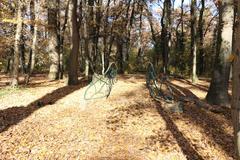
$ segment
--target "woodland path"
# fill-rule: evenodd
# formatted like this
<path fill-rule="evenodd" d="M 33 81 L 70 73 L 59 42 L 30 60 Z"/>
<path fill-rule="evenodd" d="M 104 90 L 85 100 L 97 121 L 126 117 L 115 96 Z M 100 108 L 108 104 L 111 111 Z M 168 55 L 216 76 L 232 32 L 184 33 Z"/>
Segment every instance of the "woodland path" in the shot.
<path fill-rule="evenodd" d="M 15 92 L 0 95 L 0 159 L 69 159 L 92 160 L 144 160 L 181 159 L 198 160 L 202 159 L 211 160 L 231 160 L 233 155 L 232 128 L 229 116 L 230 110 L 225 110 L 226 113 L 214 113 L 198 107 L 190 103 L 184 104 L 184 113 L 180 114 L 167 112 L 161 106 L 160 102 L 154 102 L 151 98 L 145 85 L 145 78 L 141 75 L 127 75 L 118 77 L 118 81 L 114 86 L 111 94 L 108 99 L 102 99 L 91 101 L 84 101 L 83 96 L 84 90 L 83 86 L 66 87 L 64 81 L 56 82 L 47 82 L 39 80 L 36 85 L 32 84 L 29 88 L 20 89 Z M 185 80 L 174 80 L 173 84 L 177 86 L 180 92 L 189 96 L 188 94 L 197 95 L 200 99 L 205 96 L 208 83 L 201 81 L 197 85 L 192 85 Z"/>

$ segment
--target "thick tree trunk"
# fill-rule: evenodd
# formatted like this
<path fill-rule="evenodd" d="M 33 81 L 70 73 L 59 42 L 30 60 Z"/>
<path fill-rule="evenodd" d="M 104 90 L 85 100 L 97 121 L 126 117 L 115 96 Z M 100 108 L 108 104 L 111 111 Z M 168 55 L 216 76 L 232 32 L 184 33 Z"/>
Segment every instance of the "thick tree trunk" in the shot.
<path fill-rule="evenodd" d="M 234 33 L 233 52 L 234 56 L 233 67 L 233 78 L 232 85 L 233 83 L 232 94 L 232 115 L 233 119 L 234 135 L 235 148 L 237 159 L 240 160 L 240 75 L 239 77 L 240 73 L 240 2 L 238 1 L 237 0 L 235 4 L 236 6 L 236 11 L 235 9 L 236 15 L 236 19 L 234 27 Z"/>
<path fill-rule="evenodd" d="M 68 81 L 68 85 L 74 85 L 78 84 L 78 75 L 77 71 L 78 67 L 78 63 L 79 45 L 80 38 L 79 31 L 79 23 L 77 15 L 77 0 L 72 0 L 73 5 L 72 18 L 72 32 L 73 30 L 72 37 L 72 50 L 70 54 L 69 61 Z"/>
<path fill-rule="evenodd" d="M 14 53 L 13 68 L 12 75 L 11 86 L 13 87 L 17 87 L 18 85 L 19 66 L 20 51 L 21 41 L 21 37 L 23 24 L 22 19 L 22 14 L 23 4 L 21 0 L 18 0 L 17 17 L 17 23 L 15 36 Z"/>
<path fill-rule="evenodd" d="M 229 61 L 228 60 L 230 53 L 231 55 L 232 49 L 232 43 L 233 23 L 233 19 L 234 15 L 233 10 L 233 1 L 231 0 L 222 0 L 220 5 L 219 6 L 219 23 L 217 44 L 215 64 L 211 82 L 206 99 L 209 103 L 219 105 L 229 105 L 228 85 L 229 83 L 230 66 L 231 66 Z"/>
<path fill-rule="evenodd" d="M 59 59 L 60 61 L 59 54 L 59 47 L 58 42 L 59 44 L 58 37 L 58 24 L 57 11 L 58 13 L 57 4 L 57 0 L 51 0 L 53 1 L 48 1 L 48 27 L 49 45 L 48 44 L 49 49 L 50 67 L 48 77 L 51 80 L 55 80 L 59 78 Z"/>
<path fill-rule="evenodd" d="M 196 82 L 198 78 L 197 77 L 196 68 L 197 70 L 197 45 L 196 38 L 197 40 L 196 31 L 196 7 L 197 9 L 196 4 L 197 6 L 196 1 L 197 0 L 191 0 L 191 54 L 193 58 L 192 69 L 192 82 L 194 83 Z"/>
<path fill-rule="evenodd" d="M 163 61 L 163 70 L 164 74 L 167 74 L 168 70 L 168 66 L 170 50 L 171 30 L 171 1 L 169 0 L 165 0 L 164 3 L 163 13 L 161 21 L 162 30 L 161 33 L 161 49 Z"/>

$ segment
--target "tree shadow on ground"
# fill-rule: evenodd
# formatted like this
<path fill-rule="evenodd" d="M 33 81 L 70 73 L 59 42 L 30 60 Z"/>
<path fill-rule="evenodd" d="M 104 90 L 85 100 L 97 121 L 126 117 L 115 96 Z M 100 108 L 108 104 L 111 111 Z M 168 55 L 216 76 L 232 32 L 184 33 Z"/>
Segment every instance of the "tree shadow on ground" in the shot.
<path fill-rule="evenodd" d="M 210 138 L 223 149 L 228 156 L 233 157 L 234 157 L 233 135 L 226 133 L 226 132 L 222 126 L 222 122 L 212 115 L 217 113 L 211 113 L 205 109 L 201 109 L 199 106 L 195 105 L 188 105 L 184 107 L 184 113 L 182 114 L 182 118 L 184 118 L 193 123 L 197 126 L 200 126 L 208 136 Z M 196 100 L 199 100 L 197 96 L 195 95 L 189 90 L 185 88 L 172 84 L 170 84 L 173 91 L 175 95 L 180 96 L 186 97 L 190 97 Z M 223 108 L 221 115 L 223 115 L 223 118 L 226 118 L 226 121 L 228 125 L 232 125 L 231 120 L 231 111 L 229 108 L 225 107 L 220 107 Z"/>
<path fill-rule="evenodd" d="M 234 148 L 233 135 L 226 133 L 221 124 L 221 121 L 218 120 L 206 111 L 198 108 L 195 106 L 187 106 L 189 107 L 185 107 L 184 110 L 183 117 L 189 121 L 189 122 L 193 123 L 197 126 L 200 126 L 203 130 L 206 135 L 211 139 L 219 146 L 223 149 L 228 156 L 233 157 L 234 157 Z"/>
<path fill-rule="evenodd" d="M 127 106 L 121 106 L 116 108 L 109 111 L 109 115 L 106 120 L 106 124 L 107 124 L 109 129 L 116 130 L 119 128 L 122 128 L 127 122 L 130 117 L 136 117 L 140 118 L 144 116 L 143 115 L 147 113 L 153 112 L 155 111 L 154 108 L 152 108 L 150 104 L 147 104 L 140 102 L 132 104 L 131 104 Z"/>
<path fill-rule="evenodd" d="M 48 94 L 33 102 L 32 102 L 26 106 L 19 106 L 8 108 L 4 110 L 0 110 L 0 133 L 5 131 L 10 127 L 17 124 L 21 121 L 29 116 L 34 112 L 40 108 L 41 108 L 47 105 L 52 105 L 57 101 L 61 99 L 71 93 L 84 87 L 87 83 L 87 81 L 86 80 L 82 80 L 79 85 L 73 86 L 66 86 L 59 88 Z"/>
<path fill-rule="evenodd" d="M 184 83 L 185 83 L 192 86 L 197 88 L 205 92 L 209 91 L 208 90 L 208 86 L 203 85 L 199 84 L 194 84 L 188 80 L 182 79 L 177 79 L 177 81 Z"/>
<path fill-rule="evenodd" d="M 170 86 L 172 90 L 174 95 L 177 99 L 183 97 L 181 98 L 186 97 L 194 99 L 200 99 L 188 89 L 181 87 L 172 83 L 169 83 L 169 87 Z"/>
<path fill-rule="evenodd" d="M 169 83 L 169 85 L 171 88 L 173 92 L 174 96 L 177 100 L 183 100 L 184 98 L 191 99 L 194 101 L 195 100 L 198 104 L 202 103 L 200 104 L 205 105 L 211 106 L 209 104 L 204 101 L 200 99 L 188 89 L 182 87 L 174 84 L 173 83 Z M 214 108 L 217 109 L 212 111 L 215 113 L 220 114 L 225 117 L 228 121 L 231 121 L 232 117 L 231 119 L 231 109 L 229 107 L 221 106 L 212 106 L 213 110 Z M 200 107 L 204 107 L 204 106 L 197 106 Z M 205 106 L 205 108 L 207 108 L 207 106 Z M 220 111 L 217 111 L 218 110 Z"/>
<path fill-rule="evenodd" d="M 163 109 L 160 105 L 160 104 L 156 102 L 156 105 L 159 113 L 166 123 L 167 129 L 170 130 L 177 142 L 180 147 L 188 160 L 203 160 L 204 158 L 194 149 L 189 141 L 189 140 L 186 139 L 183 134 L 178 128 L 171 118 Z"/>
<path fill-rule="evenodd" d="M 192 146 L 191 144 L 184 136 L 179 130 L 170 117 L 162 108 L 156 101 L 156 107 L 155 109 L 155 105 L 149 104 L 145 104 L 140 102 L 137 104 L 121 107 L 119 107 L 110 111 L 113 116 L 109 116 L 106 121 L 107 125 L 108 125 L 108 129 L 111 129 L 115 131 L 119 128 L 122 128 L 125 124 L 126 126 L 127 120 L 131 117 L 142 117 L 144 113 L 145 114 L 150 113 L 148 112 L 156 113 L 156 108 L 158 112 L 157 116 L 159 113 L 163 119 L 166 123 L 167 128 L 166 129 L 170 131 L 185 155 L 187 156 L 187 159 L 192 160 L 203 160 L 203 156 L 202 158 L 198 153 Z M 166 136 L 162 134 L 162 130 L 159 130 L 159 134 L 153 136 L 147 137 L 146 141 L 147 140 L 148 140 L 151 146 L 152 146 L 155 141 L 160 141 L 161 145 L 163 145 L 167 147 L 172 144 L 172 139 L 169 139 L 169 135 L 166 135 Z"/>

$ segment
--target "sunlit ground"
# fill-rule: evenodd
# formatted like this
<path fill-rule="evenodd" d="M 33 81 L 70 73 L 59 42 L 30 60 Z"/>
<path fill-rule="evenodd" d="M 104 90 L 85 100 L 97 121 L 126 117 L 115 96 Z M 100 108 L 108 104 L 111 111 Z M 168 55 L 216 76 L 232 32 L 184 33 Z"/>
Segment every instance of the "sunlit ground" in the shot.
<path fill-rule="evenodd" d="M 133 160 L 180 159 L 220 159 L 227 160 L 234 159 L 230 110 L 226 108 L 216 113 L 207 110 L 198 106 L 191 102 L 184 103 L 184 113 L 172 113 L 166 110 L 163 102 L 156 102 L 152 100 L 145 85 L 145 77 L 142 75 L 131 75 L 119 76 L 108 99 L 101 99 L 86 101 L 83 97 L 86 86 L 85 80 L 80 86 L 70 87 L 66 86 L 65 80 L 54 82 L 47 81 L 43 74 L 34 77 L 30 86 L 26 87 L 23 84 L 19 89 L 12 90 L 5 85 L 8 83 L 8 78 L 1 75 L 0 106 L 0 159 L 94 159 L 112 159 Z M 187 80 L 175 79 L 172 84 L 179 96 L 188 97 L 196 97 L 201 100 L 205 97 L 209 83 L 203 80 L 198 83 L 193 85 Z"/>

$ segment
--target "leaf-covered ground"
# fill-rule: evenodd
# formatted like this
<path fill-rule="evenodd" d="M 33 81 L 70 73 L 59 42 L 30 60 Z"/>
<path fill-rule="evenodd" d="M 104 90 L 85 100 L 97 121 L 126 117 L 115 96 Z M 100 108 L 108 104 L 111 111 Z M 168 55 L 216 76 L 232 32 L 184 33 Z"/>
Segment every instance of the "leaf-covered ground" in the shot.
<path fill-rule="evenodd" d="M 92 160 L 166 160 L 171 159 L 179 160 L 183 159 L 196 160 L 229 160 L 234 159 L 232 130 L 230 114 L 230 109 L 225 107 L 215 112 L 209 110 L 202 106 L 201 107 L 190 101 L 185 102 L 183 106 L 184 113 L 172 113 L 166 110 L 163 101 L 157 102 L 153 101 L 145 85 L 145 81 L 144 76 L 138 75 L 133 75 L 119 76 L 117 82 L 114 86 L 111 94 L 108 99 L 102 99 L 85 101 L 83 97 L 85 89 L 85 81 L 79 86 L 70 87 L 66 86 L 64 80 L 57 82 L 49 82 L 41 75 L 35 77 L 33 83 L 28 87 L 23 86 L 18 89 L 13 91 L 5 86 L 8 81 L 7 77 L 1 76 L 0 105 L 0 159 L 69 159 Z M 188 80 L 174 79 L 171 84 L 177 96 L 179 96 L 201 100 L 205 97 L 208 85 L 207 81 L 201 81 L 197 84 L 191 84 Z"/>

